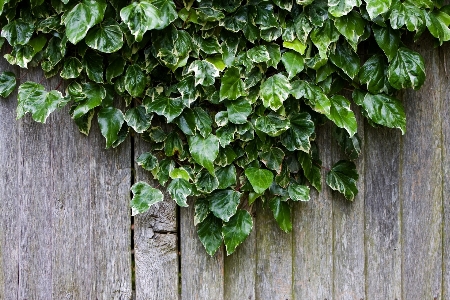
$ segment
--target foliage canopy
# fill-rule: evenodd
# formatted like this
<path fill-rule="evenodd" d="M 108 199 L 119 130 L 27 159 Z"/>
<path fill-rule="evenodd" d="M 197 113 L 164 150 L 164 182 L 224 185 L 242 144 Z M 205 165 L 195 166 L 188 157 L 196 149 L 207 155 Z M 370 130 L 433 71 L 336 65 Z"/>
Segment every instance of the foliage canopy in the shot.
<path fill-rule="evenodd" d="M 408 88 L 419 89 L 426 79 L 423 57 L 403 44 L 401 36 L 410 31 L 417 37 L 427 30 L 441 43 L 450 40 L 450 7 L 437 0 L 180 0 L 145 0 L 139 1 L 101 0 L 40 0 L 22 1 L 4 0 L 0 2 L 1 40 L 7 62 L 22 68 L 40 67 L 47 78 L 58 75 L 68 83 L 65 91 L 46 91 L 42 84 L 24 81 L 18 88 L 17 119 L 29 113 L 35 121 L 44 123 L 52 111 L 70 104 L 70 114 L 82 133 L 88 135 L 95 115 L 107 148 L 119 146 L 133 131 L 151 144 L 151 151 L 141 155 L 136 163 L 148 170 L 179 206 L 188 207 L 188 196 L 195 196 L 195 222 L 201 242 L 212 256 L 224 241 L 228 255 L 248 236 L 253 226 L 248 207 L 256 201 L 265 201 L 282 230 L 291 231 L 290 210 L 292 202 L 310 200 L 310 189 L 322 190 L 321 169 L 330 167 L 326 177 L 326 184 L 352 201 L 358 192 L 355 160 L 361 152 L 357 121 L 352 107 L 358 106 L 369 123 L 406 130 L 405 113 L 401 102 L 395 97 L 399 90 Z M 323 167 L 315 140 L 317 127 L 326 122 L 333 123 L 334 137 L 349 158 Z M 162 192 L 144 182 L 137 182 L 131 189 L 134 194 L 131 204 L 133 214 L 145 212 L 153 204 L 163 200 Z M 7 97 L 16 87 L 15 74 L 3 71 L 0 75 L 0 96 Z"/>

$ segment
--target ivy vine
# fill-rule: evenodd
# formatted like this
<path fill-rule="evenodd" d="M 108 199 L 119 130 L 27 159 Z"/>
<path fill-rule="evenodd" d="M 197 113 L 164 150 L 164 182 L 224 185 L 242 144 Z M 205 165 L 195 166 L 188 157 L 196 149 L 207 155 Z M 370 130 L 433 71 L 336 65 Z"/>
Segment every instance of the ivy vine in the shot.
<path fill-rule="evenodd" d="M 52 111 L 70 104 L 70 114 L 82 133 L 88 135 L 95 115 L 107 148 L 119 146 L 132 131 L 151 144 L 151 151 L 141 154 L 136 163 L 148 170 L 179 206 L 188 207 L 188 197 L 195 196 L 195 223 L 199 237 L 207 252 L 212 256 L 224 241 L 228 255 L 248 236 L 254 225 L 248 208 L 256 201 L 263 201 L 271 210 L 281 229 L 287 232 L 292 228 L 290 213 L 292 202 L 310 200 L 310 189 L 322 190 L 321 163 L 315 139 L 317 127 L 327 122 L 332 122 L 335 139 L 349 158 L 327 167 L 326 184 L 352 201 L 357 193 L 358 174 L 354 162 L 361 151 L 356 118 L 352 108 L 357 105 L 370 123 L 406 131 L 405 113 L 401 102 L 396 97 L 398 90 L 421 87 L 425 79 L 424 61 L 420 55 L 403 44 L 401 37 L 409 31 L 417 38 L 427 29 L 441 44 L 450 39 L 450 7 L 437 0 L 196 0 L 150 0 L 134 1 L 108 0 L 37 0 L 25 1 L 1 0 L 0 5 L 1 43 L 7 61 L 22 68 L 40 67 L 47 78 L 58 76 L 67 81 L 66 90 L 48 90 L 37 82 L 22 82 L 18 88 L 17 119 L 29 113 L 35 121 L 44 123 Z M 133 214 L 142 213 L 164 198 L 161 191 L 145 182 L 137 182 L 131 189 L 134 195 L 131 204 Z M 6 71 L 0 74 L 0 96 L 7 97 L 16 87 L 15 74 Z"/>

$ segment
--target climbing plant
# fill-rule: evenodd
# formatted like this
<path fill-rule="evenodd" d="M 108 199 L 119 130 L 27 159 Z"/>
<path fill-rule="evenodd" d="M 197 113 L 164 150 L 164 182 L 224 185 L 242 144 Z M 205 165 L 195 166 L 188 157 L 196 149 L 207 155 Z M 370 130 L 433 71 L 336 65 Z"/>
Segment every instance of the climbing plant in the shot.
<path fill-rule="evenodd" d="M 356 105 L 370 124 L 406 130 L 405 113 L 401 102 L 396 97 L 400 89 L 419 89 L 426 78 L 423 57 L 402 43 L 402 36 L 410 32 L 416 39 L 427 29 L 440 44 L 450 39 L 450 7 L 437 0 L 197 0 L 145 0 L 141 1 L 101 0 L 38 0 L 24 1 L 0 0 L 1 44 L 7 61 L 22 68 L 41 68 L 47 78 L 59 76 L 66 81 L 64 92 L 59 86 L 50 91 L 37 82 L 20 82 L 18 89 L 17 119 L 29 113 L 35 121 L 44 123 L 52 111 L 70 104 L 70 115 L 83 134 L 88 135 L 93 121 L 98 123 L 107 147 L 117 147 L 132 133 L 147 141 L 151 150 L 138 156 L 137 163 L 159 182 L 158 188 L 141 181 L 133 184 L 132 214 L 142 213 L 163 199 L 162 187 L 180 207 L 195 205 L 194 225 L 207 252 L 212 256 L 224 241 L 228 255 L 249 235 L 253 225 L 249 208 L 256 201 L 262 201 L 272 212 L 281 229 L 291 231 L 290 209 L 293 202 L 310 200 L 310 189 L 322 190 L 321 168 L 326 169 L 326 184 L 352 201 L 357 193 L 358 176 L 354 161 L 362 151 L 354 109 Z M 349 158 L 323 167 L 315 140 L 318 126 L 331 122 L 334 138 Z M 5 98 L 17 87 L 14 73 L 5 70 L 0 76 L 0 95 Z"/>

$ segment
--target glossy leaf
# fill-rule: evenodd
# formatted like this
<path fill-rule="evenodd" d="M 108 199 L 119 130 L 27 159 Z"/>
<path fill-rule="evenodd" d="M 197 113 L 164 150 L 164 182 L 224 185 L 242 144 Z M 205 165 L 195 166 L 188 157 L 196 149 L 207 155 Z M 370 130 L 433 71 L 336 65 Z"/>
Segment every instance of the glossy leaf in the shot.
<path fill-rule="evenodd" d="M 353 162 L 345 161 L 339 161 L 333 166 L 331 170 L 327 175 L 326 181 L 328 185 L 334 190 L 338 191 L 344 195 L 346 199 L 352 201 L 358 192 L 356 184 L 359 176 L 358 175 L 355 164 Z"/>
<path fill-rule="evenodd" d="M 132 65 L 128 67 L 126 71 L 124 80 L 125 88 L 131 96 L 136 97 L 138 97 L 142 95 L 145 89 L 145 88 L 147 81 L 145 75 L 141 69 L 138 65 Z"/>
<path fill-rule="evenodd" d="M 0 75 L 0 96 L 4 98 L 8 97 L 15 88 L 16 86 L 16 79 L 14 73 L 10 72 L 2 72 Z"/>
<path fill-rule="evenodd" d="M 309 193 L 310 191 L 309 187 L 295 183 L 296 182 L 291 182 L 289 185 L 288 189 L 289 197 L 294 201 L 309 201 L 310 197 Z"/>
<path fill-rule="evenodd" d="M 207 198 L 209 202 L 209 208 L 212 213 L 217 217 L 221 219 L 226 222 L 228 222 L 232 216 L 236 214 L 237 208 L 240 202 L 240 198 L 241 194 L 239 192 L 231 190 L 219 190 L 221 191 L 216 191 L 210 194 Z"/>
<path fill-rule="evenodd" d="M 130 108 L 125 114 L 124 119 L 128 125 L 129 126 L 133 128 L 137 133 L 142 133 L 148 129 L 149 128 L 151 124 L 152 116 L 146 113 L 145 107 L 141 106 L 136 106 L 138 107 Z"/>
<path fill-rule="evenodd" d="M 98 121 L 101 133 L 105 137 L 106 141 L 106 148 L 109 148 L 117 140 L 119 132 L 121 128 L 124 121 L 124 117 L 122 112 L 119 109 L 111 107 L 107 107 L 101 109 L 98 113 Z"/>
<path fill-rule="evenodd" d="M 407 48 L 402 47 L 397 50 L 396 55 L 389 65 L 388 74 L 389 83 L 396 89 L 401 89 L 410 88 L 419 89 L 423 84 L 426 76 L 425 71 L 424 60 L 420 54 Z"/>
<path fill-rule="evenodd" d="M 122 48 L 123 44 L 123 35 L 121 30 L 119 26 L 116 22 L 111 22 L 113 23 L 101 24 L 97 27 L 90 30 L 86 36 L 85 40 L 87 45 L 93 49 L 97 50 L 104 53 L 112 53 L 117 51 Z"/>
<path fill-rule="evenodd" d="M 281 200 L 280 197 L 275 197 L 275 198 L 271 200 L 269 204 L 272 211 L 275 219 L 281 230 L 282 230 L 287 233 L 291 231 L 292 231 L 292 225 L 290 211 L 290 207 L 288 203 L 284 201 Z"/>
<path fill-rule="evenodd" d="M 154 112 L 158 114 L 158 115 L 162 115 L 166 117 L 167 122 L 171 122 L 183 112 L 184 106 L 182 100 L 178 98 L 175 99 L 163 96 L 159 96 L 152 101 L 149 97 L 144 100 L 144 105 L 148 112 Z"/>
<path fill-rule="evenodd" d="M 153 188 L 145 182 L 137 182 L 130 188 L 133 193 L 133 197 L 130 203 L 132 210 L 132 216 L 142 213 L 146 212 L 152 205 L 157 203 L 163 201 L 164 197 L 161 191 L 157 189 Z"/>
<path fill-rule="evenodd" d="M 262 83 L 260 91 L 260 96 L 262 99 L 264 107 L 269 107 L 275 111 L 279 109 L 283 104 L 283 102 L 287 99 L 291 87 L 289 81 L 284 75 L 280 74 L 276 74 Z"/>
<path fill-rule="evenodd" d="M 221 100 L 225 99 L 234 100 L 241 96 L 245 95 L 245 89 L 243 81 L 241 80 L 239 71 L 236 67 L 232 67 L 227 69 L 227 70 L 222 77 L 220 89 L 220 98 Z"/>
<path fill-rule="evenodd" d="M 301 72 L 304 68 L 304 60 L 303 56 L 297 53 L 292 51 L 288 51 L 288 52 L 283 53 L 281 60 L 283 63 L 287 72 L 288 72 L 288 79 L 290 79 Z"/>
<path fill-rule="evenodd" d="M 222 243 L 222 221 L 211 214 L 203 220 L 198 226 L 197 232 L 198 236 L 206 251 L 212 257 L 218 249 Z"/>
<path fill-rule="evenodd" d="M 262 194 L 265 190 L 269 188 L 273 181 L 273 174 L 271 171 L 263 169 L 251 167 L 252 168 L 249 168 L 245 169 L 245 174 L 252 186 L 254 191 L 257 193 Z"/>
<path fill-rule="evenodd" d="M 238 245 L 240 245 L 247 237 L 250 233 L 253 227 L 253 221 L 251 215 L 245 210 L 238 210 L 234 216 L 230 218 L 230 220 L 224 224 L 222 228 L 222 232 L 224 243 L 226 247 L 227 255 L 229 255 L 233 253 Z"/>
<path fill-rule="evenodd" d="M 211 134 L 206 138 L 202 138 L 204 137 L 198 135 L 192 136 L 188 138 L 189 146 L 189 150 L 194 160 L 199 164 L 204 167 L 208 170 L 210 174 L 214 174 L 214 165 L 213 163 L 217 156 L 219 151 L 219 140 L 216 136 Z"/>
<path fill-rule="evenodd" d="M 192 184 L 190 183 L 186 180 L 182 178 L 174 178 L 170 183 L 167 188 L 168 192 L 169 192 L 171 197 L 174 199 L 178 206 L 183 207 L 188 207 L 187 201 L 187 197 L 192 194 Z"/>
<path fill-rule="evenodd" d="M 336 95 L 330 98 L 331 105 L 329 118 L 335 123 L 338 127 L 343 128 L 347 131 L 350 136 L 353 136 L 357 131 L 357 127 L 356 118 L 353 112 L 350 107 L 350 102 L 344 96 Z"/>
<path fill-rule="evenodd" d="M 140 42 L 147 31 L 161 26 L 164 22 L 161 17 L 161 11 L 150 2 L 145 0 L 138 2 L 133 2 L 129 5 L 121 9 L 120 16 L 123 21 L 128 27 L 132 35 L 134 35 L 137 42 Z"/>
<path fill-rule="evenodd" d="M 209 86 L 215 83 L 215 78 L 219 76 L 219 70 L 211 63 L 207 61 L 203 61 L 197 60 L 190 65 L 188 72 L 194 72 L 195 76 L 195 86 L 200 85 Z"/>

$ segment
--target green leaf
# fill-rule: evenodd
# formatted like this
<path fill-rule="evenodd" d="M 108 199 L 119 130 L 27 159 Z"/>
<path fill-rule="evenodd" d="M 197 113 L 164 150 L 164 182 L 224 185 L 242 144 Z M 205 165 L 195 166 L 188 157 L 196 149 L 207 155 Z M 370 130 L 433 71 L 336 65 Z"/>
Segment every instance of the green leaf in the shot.
<path fill-rule="evenodd" d="M 64 65 L 63 69 L 60 74 L 60 76 L 64 79 L 76 78 L 80 76 L 81 72 L 83 69 L 82 63 L 75 57 L 69 57 L 64 61 Z"/>
<path fill-rule="evenodd" d="M 184 152 L 183 145 L 183 143 L 178 134 L 176 131 L 172 131 L 166 138 L 164 142 L 164 151 L 166 156 L 168 157 L 176 155 L 177 156 L 183 156 Z"/>
<path fill-rule="evenodd" d="M 219 70 L 211 63 L 207 61 L 195 60 L 189 67 L 187 72 L 189 73 L 194 72 L 195 84 L 195 86 L 199 85 L 208 86 L 213 85 L 215 82 L 215 78 L 220 76 L 219 75 Z"/>
<path fill-rule="evenodd" d="M 214 175 L 214 165 L 213 163 L 217 156 L 219 151 L 219 139 L 214 135 L 211 134 L 206 138 L 197 135 L 188 137 L 189 150 L 194 160 L 199 164 L 204 167 L 208 170 L 210 174 Z"/>
<path fill-rule="evenodd" d="M 327 175 L 326 182 L 332 189 L 341 193 L 345 196 L 346 199 L 352 201 L 358 192 L 356 184 L 359 176 L 358 175 L 355 164 L 353 162 L 345 161 L 341 160 L 334 165 L 331 170 Z"/>
<path fill-rule="evenodd" d="M 83 0 L 75 6 L 67 13 L 62 20 L 66 27 L 65 29 L 66 35 L 68 39 L 72 44 L 76 44 L 83 39 L 84 39 L 89 29 L 103 20 L 104 14 L 107 6 L 104 0 Z"/>
<path fill-rule="evenodd" d="M 323 27 L 317 27 L 313 29 L 310 36 L 311 40 L 318 49 L 321 58 L 326 58 L 328 49 L 331 43 L 336 42 L 339 38 L 340 35 L 339 32 L 334 25 L 330 19 L 325 22 Z"/>
<path fill-rule="evenodd" d="M 222 58 L 222 55 L 214 55 L 216 56 L 207 57 L 205 60 L 210 63 L 214 65 L 214 67 L 220 71 L 223 71 L 226 67 L 226 65 Z"/>
<path fill-rule="evenodd" d="M 198 226 L 197 232 L 198 236 L 206 251 L 210 256 L 213 256 L 222 243 L 222 224 L 221 220 L 217 218 L 213 215 L 210 215 L 204 219 Z"/>
<path fill-rule="evenodd" d="M 226 103 L 228 119 L 231 123 L 238 124 L 243 124 L 247 122 L 247 118 L 252 112 L 252 107 L 251 105 L 246 98 L 240 98 L 239 100 L 233 101 L 227 101 Z"/>
<path fill-rule="evenodd" d="M 233 164 L 226 166 L 215 170 L 216 176 L 219 182 L 218 189 L 225 189 L 231 186 L 236 184 L 236 170 Z"/>
<path fill-rule="evenodd" d="M 367 89 L 373 94 L 387 92 L 389 91 L 390 87 L 387 76 L 388 64 L 386 60 L 383 55 L 378 54 L 373 56 L 367 60 L 360 70 L 359 74 L 359 78 L 360 82 L 367 85 Z"/>
<path fill-rule="evenodd" d="M 284 53 L 283 54 L 281 60 L 283 63 L 287 72 L 288 72 L 288 79 L 292 79 L 295 75 L 299 74 L 304 68 L 304 60 L 303 56 L 298 53 L 292 51 L 288 51 Z"/>
<path fill-rule="evenodd" d="M 218 178 L 214 175 L 210 174 L 206 169 L 202 169 L 196 176 L 195 179 L 195 183 L 197 190 L 201 192 L 206 194 L 210 194 L 210 193 L 218 188 L 219 184 Z"/>
<path fill-rule="evenodd" d="M 177 13 L 175 4 L 173 0 L 152 0 L 151 3 L 153 5 L 157 8 L 160 13 L 160 22 L 156 28 L 154 29 L 162 29 L 166 27 L 178 18 L 178 14 Z"/>
<path fill-rule="evenodd" d="M 353 7 L 359 7 L 361 4 L 361 0 L 328 0 L 328 12 L 332 15 L 337 18 L 339 18 L 346 15 L 352 11 Z"/>
<path fill-rule="evenodd" d="M 136 163 L 144 169 L 150 171 L 158 167 L 158 160 L 155 156 L 150 153 L 152 152 L 147 152 L 142 154 L 137 158 Z"/>
<path fill-rule="evenodd" d="M 128 27 L 132 35 L 134 35 L 137 42 L 140 42 L 142 39 L 144 34 L 149 30 L 161 27 L 165 23 L 162 19 L 162 12 L 156 7 L 148 1 L 143 0 L 145 1 L 133 2 L 129 5 L 121 9 L 120 16 L 123 21 Z"/>
<path fill-rule="evenodd" d="M 204 221 L 209 214 L 210 213 L 209 206 L 209 201 L 205 198 L 197 198 L 195 202 L 194 225 L 195 226 Z"/>
<path fill-rule="evenodd" d="M 2 72 L 0 75 L 0 96 L 4 98 L 8 97 L 15 88 L 16 86 L 16 79 L 14 73 L 10 72 Z"/>
<path fill-rule="evenodd" d="M 308 180 L 312 186 L 316 188 L 316 190 L 320 192 L 321 190 L 322 185 L 321 180 L 320 165 L 316 165 L 313 161 L 309 154 L 304 152 L 299 152 L 297 153 L 299 162 L 303 170 L 303 172 L 305 176 Z"/>
<path fill-rule="evenodd" d="M 268 188 L 269 188 L 273 181 L 273 174 L 271 171 L 263 169 L 251 167 L 252 168 L 249 168 L 245 169 L 245 174 L 252 186 L 255 192 L 261 194 Z"/>
<path fill-rule="evenodd" d="M 450 16 L 445 12 L 439 11 L 434 12 L 426 12 L 424 13 L 426 20 L 426 25 L 430 32 L 433 36 L 439 39 L 441 46 L 444 41 L 450 41 L 450 31 L 449 27 L 450 23 Z"/>
<path fill-rule="evenodd" d="M 112 53 L 117 51 L 122 48 L 123 44 L 123 35 L 121 30 L 119 26 L 116 22 L 110 22 L 106 23 L 103 23 L 89 31 L 85 39 L 87 45 L 93 49 L 97 50 L 104 53 Z"/>
<path fill-rule="evenodd" d="M 240 77 L 239 69 L 235 68 L 236 67 L 232 67 L 227 69 L 227 70 L 222 77 L 221 81 L 220 92 L 220 99 L 222 100 L 226 99 L 233 100 L 245 95 L 245 87 L 243 82 Z"/>
<path fill-rule="evenodd" d="M 183 207 L 188 207 L 187 201 L 187 197 L 192 194 L 192 184 L 190 183 L 186 180 L 182 178 L 174 178 L 170 183 L 167 188 L 168 191 L 173 199 L 174 199 L 178 206 Z"/>
<path fill-rule="evenodd" d="M 394 4 L 392 6 L 389 18 L 390 19 L 390 23 L 393 29 L 399 29 L 406 25 L 406 28 L 410 31 L 414 31 L 419 32 L 423 31 L 423 30 L 426 25 L 425 12 L 416 6 L 408 2 L 403 2 L 403 3 L 398 0 L 394 0 Z"/>
<path fill-rule="evenodd" d="M 348 132 L 351 137 L 357 132 L 357 127 L 356 118 L 353 112 L 350 107 L 350 102 L 344 97 L 340 95 L 336 95 L 331 98 L 330 97 L 331 105 L 330 113 L 329 117 L 338 127 L 343 128 Z"/>
<path fill-rule="evenodd" d="M 329 116 L 330 114 L 331 104 L 330 100 L 323 92 L 321 88 L 313 84 L 301 80 L 297 80 L 292 83 L 292 88 L 290 92 L 297 100 L 303 97 L 309 100 L 309 105 L 316 111 L 322 114 Z"/>
<path fill-rule="evenodd" d="M 32 36 L 34 31 L 34 27 L 33 23 L 27 22 L 21 19 L 17 19 L 10 22 L 3 26 L 1 30 L 1 37 L 7 38 L 6 39 L 11 46 L 22 45 L 26 45 L 30 40 Z"/>
<path fill-rule="evenodd" d="M 101 85 L 93 83 L 86 83 L 81 86 L 82 88 L 82 96 L 79 103 L 76 107 L 72 112 L 72 117 L 75 119 L 79 118 L 94 108 L 101 105 L 102 101 L 106 96 L 106 92 L 105 88 Z"/>
<path fill-rule="evenodd" d="M 275 137 L 280 135 L 284 132 L 289 129 L 290 124 L 289 120 L 288 120 L 281 116 L 277 115 L 273 113 L 269 113 L 267 116 L 263 116 L 256 119 L 255 124 L 255 128 L 269 135 L 270 136 Z"/>
<path fill-rule="evenodd" d="M 350 137 L 346 131 L 339 128 L 336 128 L 333 134 L 341 148 L 348 157 L 349 159 L 354 160 L 358 158 L 361 152 L 361 141 L 357 134 L 353 135 L 355 136 Z"/>
<path fill-rule="evenodd" d="M 400 35 L 398 31 L 394 30 L 390 26 L 384 27 L 380 27 L 373 24 L 372 28 L 376 42 L 386 55 L 390 62 L 395 56 L 399 48 L 400 40 Z"/>
<path fill-rule="evenodd" d="M 187 181 L 188 181 L 190 180 L 190 176 L 188 172 L 183 168 L 174 168 L 169 174 L 170 178 L 174 179 L 179 178 L 181 178 Z"/>
<path fill-rule="evenodd" d="M 288 80 L 283 74 L 277 74 L 272 76 L 262 83 L 260 91 L 260 96 L 262 99 L 264 107 L 269 107 L 275 111 L 282 107 L 283 103 L 288 97 L 291 86 Z"/>
<path fill-rule="evenodd" d="M 261 160 L 266 166 L 267 168 L 275 171 L 279 174 L 281 171 L 281 167 L 285 154 L 280 148 L 276 147 L 271 147 L 271 148 L 264 152 L 263 152 L 259 155 Z"/>
<path fill-rule="evenodd" d="M 357 46 L 359 42 L 361 37 L 365 34 L 365 21 L 358 12 L 352 11 L 345 16 L 338 18 L 334 21 L 335 26 L 339 32 L 343 35 L 355 51 L 357 50 Z M 348 0 L 335 0 L 337 1 L 341 1 L 343 2 Z"/>
<path fill-rule="evenodd" d="M 253 227 L 253 221 L 251 216 L 248 211 L 244 210 L 238 210 L 234 216 L 230 218 L 228 222 L 223 225 L 222 229 L 222 233 L 224 241 L 226 247 L 227 255 L 229 255 L 233 253 L 238 245 L 240 245 L 247 237 L 250 233 Z"/>
<path fill-rule="evenodd" d="M 369 93 L 365 94 L 365 95 L 358 91 L 354 91 L 353 98 L 358 105 L 362 105 L 363 108 L 368 117 L 375 123 L 392 128 L 399 128 L 403 134 L 406 132 L 406 118 L 403 106 L 401 102 L 394 98 L 390 96 L 382 94 L 373 94 Z M 359 98 L 361 100 L 356 100 Z"/>
<path fill-rule="evenodd" d="M 270 57 L 269 53 L 267 49 L 264 45 L 260 45 L 252 48 L 247 51 L 247 56 L 252 62 L 257 63 L 267 62 L 270 58 Z"/>
<path fill-rule="evenodd" d="M 305 51 L 307 47 L 307 45 L 301 42 L 297 39 L 294 39 L 294 40 L 290 42 L 288 41 L 284 41 L 283 43 L 283 47 L 293 50 L 302 55 L 305 54 Z"/>
<path fill-rule="evenodd" d="M 209 207 L 210 211 L 217 217 L 221 219 L 226 222 L 228 222 L 232 216 L 236 214 L 237 208 L 240 202 L 240 198 L 241 194 L 239 192 L 231 190 L 219 190 L 221 191 L 216 191 L 210 194 L 207 198 L 210 204 Z"/>
<path fill-rule="evenodd" d="M 144 106 L 136 106 L 136 107 L 130 108 L 125 114 L 124 119 L 128 125 L 129 126 L 133 128 L 137 133 L 142 133 L 147 130 L 150 126 L 151 125 L 152 115 L 147 114 Z"/>
<path fill-rule="evenodd" d="M 34 120 L 38 122 L 44 123 L 50 114 L 58 108 L 60 108 L 67 104 L 69 99 L 63 97 L 59 91 L 46 92 L 44 86 L 33 82 L 25 82 L 19 86 L 18 95 L 17 115 L 17 119 L 22 118 L 27 112 L 31 113 Z"/>
<path fill-rule="evenodd" d="M 103 83 L 103 70 L 104 72 L 103 63 L 103 56 L 92 50 L 87 50 L 83 60 L 83 65 L 85 69 L 89 79 L 97 83 Z"/>
<path fill-rule="evenodd" d="M 301 185 L 294 182 L 290 182 L 288 189 L 289 197 L 294 201 L 309 201 L 310 199 L 310 190 L 308 186 Z"/>
<path fill-rule="evenodd" d="M 117 58 L 110 63 L 106 69 L 106 78 L 108 82 L 111 82 L 112 79 L 122 75 L 125 68 L 126 63 L 124 59 L 122 58 Z"/>
<path fill-rule="evenodd" d="M 287 233 L 291 231 L 292 230 L 292 226 L 290 212 L 290 207 L 288 203 L 284 201 L 281 201 L 280 197 L 276 197 L 269 202 L 270 208 L 272 211 L 275 219 L 282 230 Z"/>
<path fill-rule="evenodd" d="M 402 47 L 398 49 L 396 54 L 394 58 L 391 62 L 388 71 L 388 76 L 389 82 L 391 86 L 397 89 L 403 89 L 412 87 L 417 90 L 423 85 L 426 76 L 425 71 L 424 60 L 420 54 L 407 48 Z"/>
<path fill-rule="evenodd" d="M 178 98 L 171 98 L 160 95 L 151 102 L 151 98 L 146 97 L 144 100 L 144 105 L 148 112 L 154 112 L 167 118 L 167 122 L 170 123 L 183 112 L 184 106 L 182 100 Z"/>
<path fill-rule="evenodd" d="M 147 82 L 146 76 L 138 65 L 135 64 L 130 66 L 126 70 L 124 82 L 125 84 L 125 88 L 132 97 L 137 97 L 141 96 L 144 92 Z"/>
<path fill-rule="evenodd" d="M 315 129 L 314 123 L 308 113 L 305 112 L 301 113 L 294 113 L 289 117 L 290 121 L 290 127 L 286 132 L 282 134 L 280 140 L 283 145 L 290 151 L 300 150 L 305 152 L 309 152 L 311 146 L 310 143 L 310 136 L 314 133 Z"/>
<path fill-rule="evenodd" d="M 161 191 L 157 189 L 153 188 L 145 182 L 137 182 L 130 188 L 133 193 L 133 197 L 130 203 L 132 210 L 132 216 L 142 213 L 146 212 L 150 207 L 150 206 L 159 202 L 163 201 L 164 197 Z"/>
<path fill-rule="evenodd" d="M 98 113 L 98 121 L 100 129 L 102 134 L 106 140 L 106 148 L 109 148 L 117 140 L 119 132 L 121 128 L 124 121 L 124 117 L 122 112 L 118 109 L 113 107 L 106 107 L 101 109 Z"/>
<path fill-rule="evenodd" d="M 331 62 L 343 71 L 347 75 L 353 80 L 358 73 L 360 68 L 360 59 L 358 55 L 352 50 L 348 43 L 339 43 L 336 47 L 335 52 L 330 54 L 330 58 Z"/>
<path fill-rule="evenodd" d="M 392 3 L 392 0 L 364 0 L 366 3 L 366 8 L 369 15 L 372 20 L 374 19 L 381 14 L 388 12 Z"/>
<path fill-rule="evenodd" d="M 277 68 L 277 66 L 279 62 L 281 59 L 281 55 L 280 46 L 274 43 L 269 44 L 265 45 L 270 57 L 269 61 L 266 62 L 268 68 L 269 67 L 273 66 L 271 67 Z"/>

